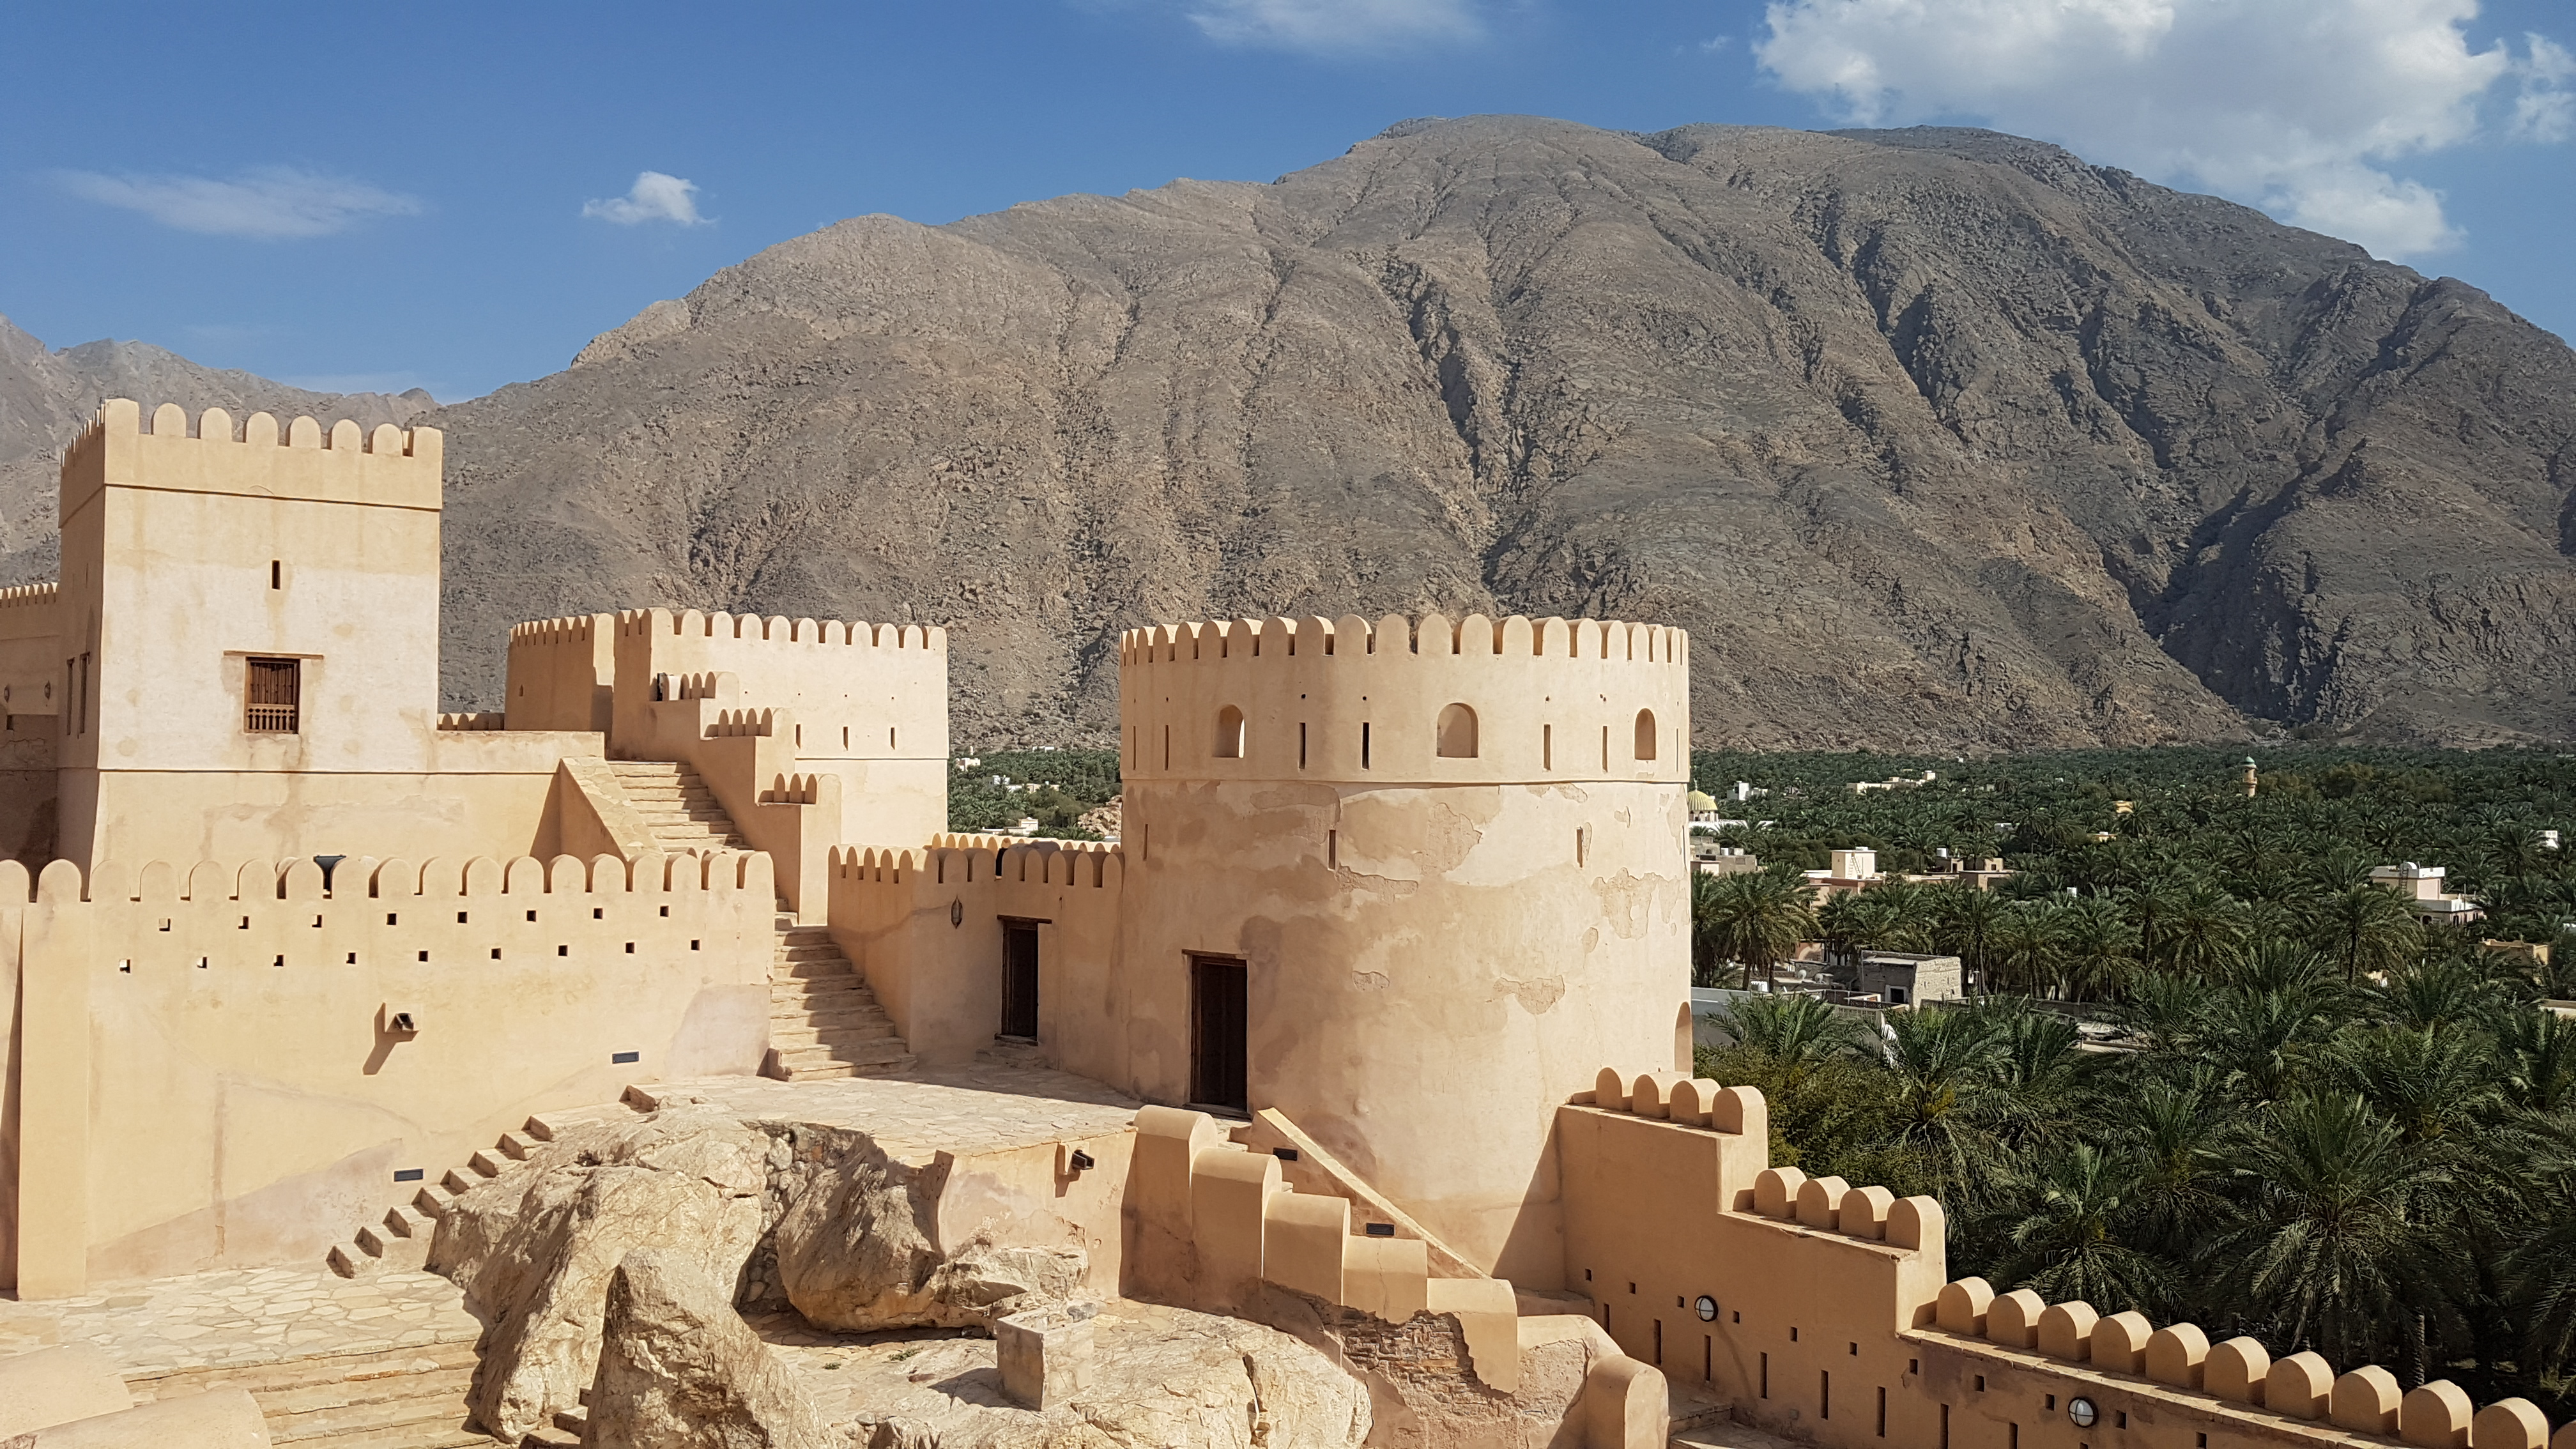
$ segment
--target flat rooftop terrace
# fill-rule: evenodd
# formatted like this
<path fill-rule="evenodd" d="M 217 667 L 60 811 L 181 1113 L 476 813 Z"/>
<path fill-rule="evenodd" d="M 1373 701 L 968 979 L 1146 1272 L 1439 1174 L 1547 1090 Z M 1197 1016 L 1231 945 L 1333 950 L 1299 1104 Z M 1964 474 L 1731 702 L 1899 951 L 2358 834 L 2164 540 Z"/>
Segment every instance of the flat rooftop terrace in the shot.
<path fill-rule="evenodd" d="M 1040 1145 L 1073 1138 L 1111 1135 L 1128 1128 L 1142 1103 L 1087 1078 L 1048 1069 L 977 1063 L 945 1068 L 923 1068 L 896 1075 L 794 1082 L 739 1076 L 684 1079 L 629 1088 L 628 1099 L 646 1111 L 664 1101 L 694 1095 L 746 1119 L 802 1122 L 864 1131 L 890 1152 L 905 1155 L 943 1150 L 960 1155 Z"/>

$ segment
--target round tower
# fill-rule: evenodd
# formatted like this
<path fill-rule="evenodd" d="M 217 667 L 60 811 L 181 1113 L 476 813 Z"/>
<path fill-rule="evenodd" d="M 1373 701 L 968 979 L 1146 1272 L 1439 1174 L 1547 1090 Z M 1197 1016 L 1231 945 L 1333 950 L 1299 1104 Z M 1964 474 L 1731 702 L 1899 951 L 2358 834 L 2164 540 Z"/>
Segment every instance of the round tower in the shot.
<path fill-rule="evenodd" d="M 1129 872 L 1122 938 L 1131 1087 L 1156 1100 L 1278 1111 L 1475 1265 L 1529 1287 L 1556 1286 L 1562 1274 L 1556 1168 L 1548 1149 L 1555 1108 L 1593 1085 L 1600 1067 L 1688 1067 L 1687 636 L 1675 629 L 1611 621 L 1433 616 L 1194 623 L 1131 631 L 1121 640 L 1125 848 Z"/>

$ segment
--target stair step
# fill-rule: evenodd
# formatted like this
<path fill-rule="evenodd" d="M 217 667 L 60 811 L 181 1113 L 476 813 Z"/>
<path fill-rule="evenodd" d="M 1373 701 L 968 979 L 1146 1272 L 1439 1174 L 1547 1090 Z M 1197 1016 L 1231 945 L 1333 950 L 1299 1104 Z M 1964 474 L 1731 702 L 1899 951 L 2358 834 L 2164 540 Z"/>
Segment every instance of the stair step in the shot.
<path fill-rule="evenodd" d="M 411 1206 L 398 1205 L 388 1210 L 383 1220 L 385 1228 L 399 1237 L 427 1239 L 434 1231 L 435 1221 Z"/>
<path fill-rule="evenodd" d="M 555 1427 L 579 1436 L 587 1435 L 587 1408 L 578 1406 L 573 1408 L 557 1410 L 552 1417 Z"/>
<path fill-rule="evenodd" d="M 461 1409 L 462 1398 L 471 1385 L 475 1370 L 471 1362 L 462 1365 L 433 1367 L 416 1372 L 391 1372 L 361 1379 L 340 1378 L 326 1382 L 252 1391 L 264 1415 L 273 1421 L 284 1415 L 433 1398 L 444 1393 Z"/>
<path fill-rule="evenodd" d="M 460 1196 L 480 1185 L 480 1180 L 462 1169 L 449 1169 L 440 1179 L 438 1185 L 443 1188 L 452 1196 Z"/>
<path fill-rule="evenodd" d="M 526 1161 L 540 1144 L 538 1140 L 521 1132 L 504 1132 L 497 1143 L 503 1155 L 515 1161 Z"/>
<path fill-rule="evenodd" d="M 166 1374 L 130 1381 L 135 1393 L 146 1401 L 170 1398 L 221 1387 L 241 1387 L 266 1402 L 268 1395 L 321 1385 L 390 1381 L 454 1369 L 470 1376 L 479 1360 L 475 1340 L 461 1339 L 364 1353 L 301 1358 L 247 1366 L 213 1366 L 176 1370 Z"/>
<path fill-rule="evenodd" d="M 454 1197 L 454 1192 L 441 1183 L 423 1186 L 414 1196 L 412 1205 L 424 1215 L 434 1221 L 444 1216 Z"/>
<path fill-rule="evenodd" d="M 467 1166 L 477 1174 L 487 1179 L 499 1176 L 509 1162 L 494 1150 L 481 1150 L 474 1153 L 468 1160 Z"/>
<path fill-rule="evenodd" d="M 835 1064 L 869 1065 L 910 1058 L 908 1047 L 900 1039 L 885 1038 L 876 1040 L 835 1045 L 818 1044 L 778 1050 L 782 1061 L 791 1067 L 820 1066 Z"/>
<path fill-rule="evenodd" d="M 331 1432 L 291 1439 L 282 1438 L 272 1426 L 272 1443 L 296 1443 L 308 1449 L 469 1449 L 495 1449 L 503 1442 L 474 1428 L 467 1419 L 462 1395 L 439 1416 L 349 1431 Z"/>
<path fill-rule="evenodd" d="M 891 1022 L 821 1027 L 807 1026 L 773 1027 L 770 1033 L 771 1046 L 783 1052 L 792 1052 L 811 1046 L 837 1047 L 864 1042 L 892 1040 L 896 1036 Z"/>

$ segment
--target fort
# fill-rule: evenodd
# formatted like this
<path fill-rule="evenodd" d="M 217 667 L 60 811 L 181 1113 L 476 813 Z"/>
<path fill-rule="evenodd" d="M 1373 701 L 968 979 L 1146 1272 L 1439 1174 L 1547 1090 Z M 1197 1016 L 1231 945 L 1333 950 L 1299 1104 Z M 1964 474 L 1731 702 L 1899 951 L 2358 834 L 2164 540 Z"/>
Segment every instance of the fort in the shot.
<path fill-rule="evenodd" d="M 640 608 L 517 626 L 499 712 L 438 712 L 439 435 L 109 402 L 62 460 L 62 579 L 0 594 L 0 1031 L 0 1437 L 57 1445 L 825 1444 L 1665 1445 L 1787 1440 L 1844 1449 L 2252 1449 L 2283 1444 L 2576 1449 L 2536 1408 L 2176 1325 L 1949 1278 L 1941 1204 L 1775 1166 L 1762 1094 L 1691 1075 L 1688 637 L 1655 624 L 1472 615 L 1175 622 L 1120 637 L 1123 839 L 1103 845 L 949 834 L 946 634 L 938 628 Z"/>

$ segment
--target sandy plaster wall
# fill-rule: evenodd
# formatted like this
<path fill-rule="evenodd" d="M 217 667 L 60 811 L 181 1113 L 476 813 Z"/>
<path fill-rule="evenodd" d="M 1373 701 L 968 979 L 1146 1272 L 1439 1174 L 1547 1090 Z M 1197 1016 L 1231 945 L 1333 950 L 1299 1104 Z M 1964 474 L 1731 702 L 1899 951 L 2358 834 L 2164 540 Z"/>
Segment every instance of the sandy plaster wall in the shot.
<path fill-rule="evenodd" d="M 328 895 L 312 862 L 221 864 L 94 872 L 85 902 L 79 872 L 57 862 L 24 912 L 25 1005 L 17 1024 L 23 1155 L 19 1212 L 20 1290 L 55 1297 L 101 1283 L 228 1266 L 311 1260 L 418 1189 L 392 1174 L 418 1167 L 432 1180 L 537 1110 L 613 1100 L 629 1080 L 755 1070 L 766 1047 L 772 885 L 764 856 L 668 861 L 651 854 L 629 866 L 609 860 L 343 861 Z M 393 1012 L 413 1012 L 419 1033 L 406 1038 L 386 1026 Z"/>
<path fill-rule="evenodd" d="M 1128 904 L 1111 1010 L 1126 1021 L 1125 1072 L 1108 1080 L 1151 1101 L 1181 1103 L 1191 1088 L 1190 954 L 1239 956 L 1248 965 L 1250 1106 L 1277 1108 L 1479 1267 L 1529 1287 L 1556 1287 L 1563 1272 L 1557 1169 L 1550 1141 L 1556 1107 L 1590 1084 L 1602 1060 L 1670 1063 L 1686 1048 L 1688 969 L 1685 807 L 1678 784 L 1658 782 L 1369 788 L 1343 784 L 1131 784 L 1127 791 Z"/>

